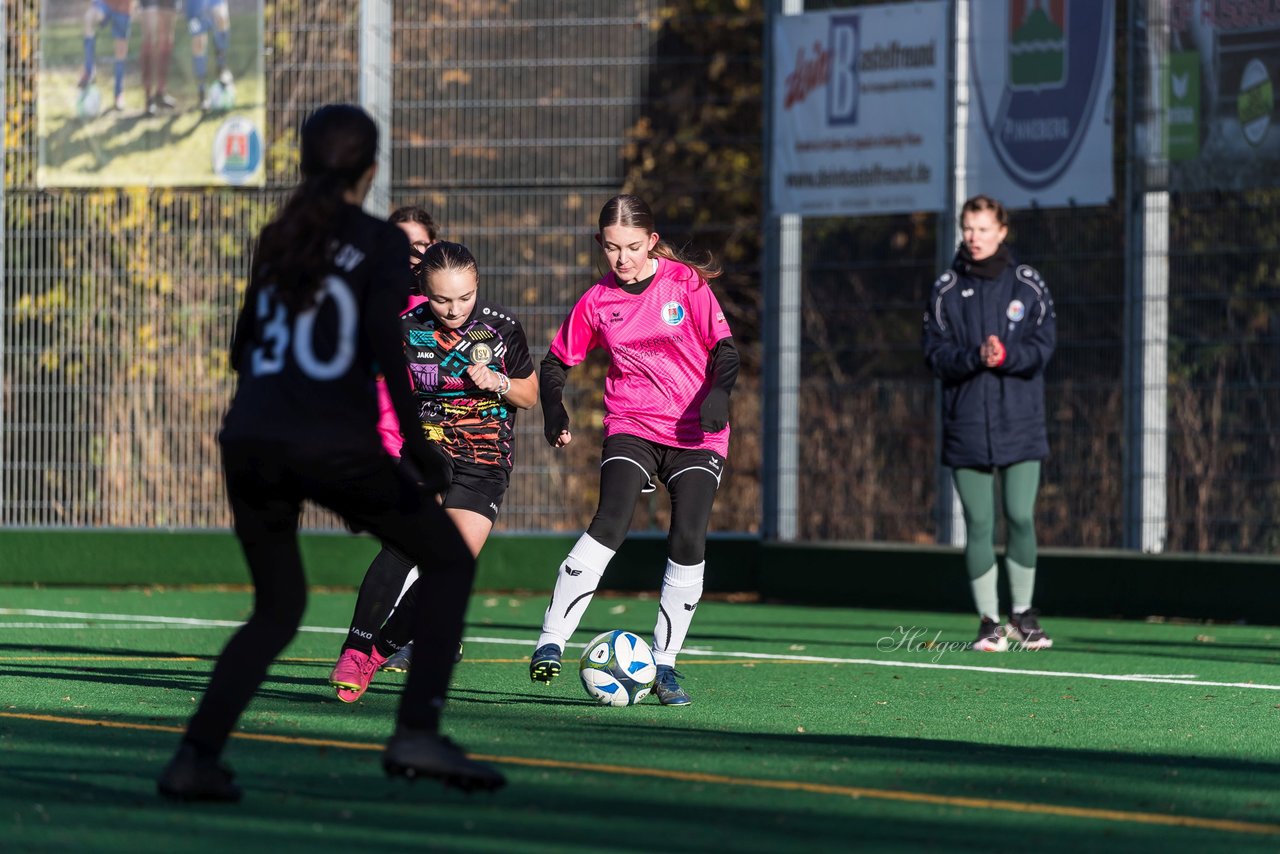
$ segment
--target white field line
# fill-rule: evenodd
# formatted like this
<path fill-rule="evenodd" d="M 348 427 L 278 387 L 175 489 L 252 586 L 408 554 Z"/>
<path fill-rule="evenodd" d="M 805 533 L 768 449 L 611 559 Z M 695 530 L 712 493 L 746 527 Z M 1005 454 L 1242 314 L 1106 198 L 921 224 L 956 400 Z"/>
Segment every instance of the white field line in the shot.
<path fill-rule="evenodd" d="M 1224 682 L 1194 679 L 1194 675 L 1110 674 L 1032 669 L 1015 669 L 985 666 L 854 658 L 828 657 L 687 648 L 682 651 L 683 656 L 705 656 L 765 661 L 784 661 L 951 671 L 979 672 L 1013 676 L 1037 676 L 1053 678 L 1072 678 L 1105 681 L 1280 691 L 1280 685 L 1251 682 Z M 236 628 L 244 621 L 210 620 L 193 618 L 0 608 L 0 616 L 44 617 L 138 624 L 138 628 Z M 469 643 L 484 643 L 533 647 L 535 640 L 477 636 L 467 636 L 463 640 Z M 301 626 L 298 631 L 333 634 L 346 634 L 348 629 L 333 627 Z M 87 624 L 50 623 L 33 625 L 62 628 L 71 626 L 105 628 L 99 625 Z M 0 621 L 0 628 L 19 625 Z M 570 644 L 580 648 L 584 644 Z M 126 625 L 113 628 L 131 628 Z"/>

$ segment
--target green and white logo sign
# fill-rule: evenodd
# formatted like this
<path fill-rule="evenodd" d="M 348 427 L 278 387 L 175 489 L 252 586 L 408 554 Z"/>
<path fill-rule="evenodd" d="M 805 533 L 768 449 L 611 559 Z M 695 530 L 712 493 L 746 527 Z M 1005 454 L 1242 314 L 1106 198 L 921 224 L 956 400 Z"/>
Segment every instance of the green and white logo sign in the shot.
<path fill-rule="evenodd" d="M 1255 56 L 1245 67 L 1241 80 L 1240 90 L 1237 101 L 1240 126 L 1245 139 L 1253 146 L 1258 146 L 1263 142 L 1269 129 L 1274 108 L 1274 88 L 1264 63 Z"/>

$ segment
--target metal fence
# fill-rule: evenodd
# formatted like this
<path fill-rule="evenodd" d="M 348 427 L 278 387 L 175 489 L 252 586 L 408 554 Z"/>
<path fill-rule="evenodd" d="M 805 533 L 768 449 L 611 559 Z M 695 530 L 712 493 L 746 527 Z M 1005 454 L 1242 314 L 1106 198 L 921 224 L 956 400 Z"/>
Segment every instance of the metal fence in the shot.
<path fill-rule="evenodd" d="M 265 4 L 267 188 L 259 190 L 41 190 L 35 182 L 39 0 L 10 0 L 6 4 L 0 350 L 3 384 L 0 525 L 206 528 L 227 525 L 214 437 L 232 387 L 224 350 L 245 278 L 250 242 L 295 179 L 295 129 L 309 110 L 326 101 L 357 101 L 370 61 L 389 69 L 390 205 L 419 202 L 433 212 L 447 238 L 468 243 L 480 261 L 483 291 L 521 317 L 537 359 L 574 298 L 598 275 L 592 223 L 602 201 L 625 187 L 651 199 L 665 236 L 720 253 L 728 271 L 717 287 L 743 349 L 746 367 L 734 403 L 734 444 L 712 529 L 757 532 L 761 523 L 761 310 L 763 54 L 767 15 L 760 1 L 562 0 L 398 1 L 390 6 L 389 57 L 362 57 L 360 4 L 279 0 Z M 919 358 L 919 316 L 939 258 L 937 215 L 806 221 L 803 229 L 797 537 L 932 543 L 937 536 L 933 382 Z M 1270 552 L 1276 547 L 1280 497 L 1277 293 L 1279 197 L 1275 190 L 1169 194 L 1167 468 L 1163 544 L 1170 550 Z M 1130 227 L 1149 165 L 1129 143 L 1129 101 L 1116 98 L 1116 203 L 1104 208 L 1014 211 L 1012 239 L 1021 257 L 1040 268 L 1058 301 L 1060 345 L 1048 373 L 1051 448 L 1039 507 L 1042 544 L 1105 547 L 1126 545 L 1126 473 L 1142 439 L 1126 437 L 1126 345 L 1134 264 Z M 580 530 L 594 508 L 602 363 L 596 358 L 571 372 L 569 404 L 579 439 L 568 454 L 552 452 L 542 440 L 539 410 L 520 415 L 513 484 L 499 523 L 504 530 Z M 1130 34 L 1145 3 L 1120 4 L 1115 92 L 1123 94 L 1150 63 Z M 636 527 L 663 527 L 666 502 L 653 496 L 637 512 Z M 306 525 L 333 526 L 327 515 L 311 513 Z"/>

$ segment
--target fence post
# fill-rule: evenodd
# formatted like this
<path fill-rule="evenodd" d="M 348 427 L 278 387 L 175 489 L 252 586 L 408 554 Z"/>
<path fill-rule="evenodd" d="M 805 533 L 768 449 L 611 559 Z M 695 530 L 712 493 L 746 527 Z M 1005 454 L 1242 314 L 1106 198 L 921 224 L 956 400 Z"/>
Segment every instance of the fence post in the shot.
<path fill-rule="evenodd" d="M 801 333 L 801 262 L 802 216 L 795 214 L 775 214 L 770 189 L 774 102 L 773 22 L 777 15 L 798 15 L 804 11 L 804 0 L 775 0 L 774 11 L 767 17 L 765 45 L 766 85 L 765 159 L 766 229 L 764 253 L 763 406 L 762 535 L 768 539 L 789 541 L 797 538 L 799 398 Z"/>
<path fill-rule="evenodd" d="M 1132 8 L 1128 24 L 1129 110 L 1125 208 L 1128 221 L 1124 355 L 1124 546 L 1146 552 L 1163 552 L 1167 534 L 1167 375 L 1169 256 L 1169 202 L 1164 90 L 1169 39 L 1167 3 L 1162 0 L 1143 0 Z M 1145 27 L 1136 19 L 1145 16 Z"/>
<path fill-rule="evenodd" d="M 954 250 L 958 242 L 957 214 L 961 205 L 968 197 L 967 161 L 969 90 L 969 0 L 954 0 L 951 19 L 953 52 L 951 73 L 952 111 L 950 118 L 951 130 L 950 166 L 953 177 L 947 191 L 946 206 L 937 223 L 937 265 L 939 270 L 946 270 L 952 262 Z M 962 547 L 966 541 L 966 531 L 961 503 L 954 487 L 951 469 L 941 464 L 942 432 L 942 382 L 935 379 L 935 469 L 937 473 L 935 514 L 937 523 L 936 541 L 941 544 Z"/>
<path fill-rule="evenodd" d="M 0 525 L 5 525 L 7 518 L 7 471 L 9 455 L 6 451 L 6 413 L 3 390 L 7 385 L 5 353 L 7 318 L 6 259 L 7 229 L 6 196 L 6 121 L 0 112 Z M 7 112 L 7 83 L 9 76 L 7 48 L 7 8 L 0 8 L 0 111 Z"/>
<path fill-rule="evenodd" d="M 361 0 L 359 27 L 359 92 L 360 104 L 374 119 L 380 130 L 377 157 L 379 166 L 364 206 L 372 216 L 385 217 L 390 213 L 392 110 L 392 13 L 391 0 Z"/>

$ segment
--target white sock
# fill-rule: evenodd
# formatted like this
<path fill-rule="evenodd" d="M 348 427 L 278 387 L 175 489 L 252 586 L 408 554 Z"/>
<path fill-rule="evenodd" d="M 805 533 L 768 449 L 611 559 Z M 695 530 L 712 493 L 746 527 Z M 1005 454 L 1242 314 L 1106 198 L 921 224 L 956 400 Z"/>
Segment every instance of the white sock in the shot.
<path fill-rule="evenodd" d="M 989 617 L 998 622 L 999 618 L 998 593 L 997 582 L 998 576 L 997 567 L 993 564 L 991 568 L 982 575 L 970 581 L 975 604 L 981 617 Z"/>
<path fill-rule="evenodd" d="M 680 565 L 668 559 L 660 596 L 658 619 L 654 631 L 653 650 L 655 662 L 659 665 L 673 666 L 686 638 L 698 603 L 703 591 L 704 561 L 692 566 Z"/>
<path fill-rule="evenodd" d="M 413 566 L 407 574 L 401 590 L 397 596 L 394 604 L 387 618 L 389 621 L 391 614 L 394 614 L 405 594 L 419 576 L 417 566 Z M 411 639 L 406 645 L 411 644 Z"/>
<path fill-rule="evenodd" d="M 563 651 L 586 609 L 615 550 L 607 548 L 584 532 L 560 567 L 551 600 L 548 605 L 537 647 L 550 643 L 556 644 Z"/>
<path fill-rule="evenodd" d="M 1011 559 L 1006 557 L 1006 566 L 1009 577 L 1012 599 L 1012 613 L 1019 614 L 1030 608 L 1033 594 L 1036 574 L 1036 567 L 1026 567 Z"/>
<path fill-rule="evenodd" d="M 401 589 L 396 599 L 396 605 L 398 606 L 400 601 L 411 586 L 418 579 L 419 575 L 417 566 L 413 566 L 407 575 Z"/>

